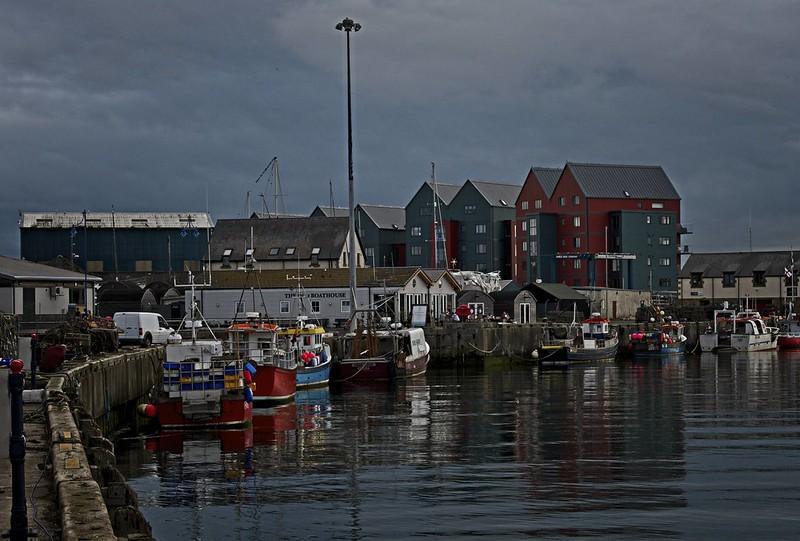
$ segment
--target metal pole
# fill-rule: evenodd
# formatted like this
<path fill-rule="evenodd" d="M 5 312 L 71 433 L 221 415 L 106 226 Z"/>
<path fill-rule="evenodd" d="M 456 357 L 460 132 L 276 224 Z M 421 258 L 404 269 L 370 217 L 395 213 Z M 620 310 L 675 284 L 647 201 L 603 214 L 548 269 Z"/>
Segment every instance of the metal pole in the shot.
<path fill-rule="evenodd" d="M 88 312 L 89 305 L 88 296 L 88 231 L 87 216 L 87 212 L 84 208 L 83 212 L 84 228 L 84 260 L 83 264 L 84 268 L 84 298 L 85 312 Z"/>
<path fill-rule="evenodd" d="M 344 20 L 336 25 L 336 29 L 345 31 L 346 35 L 347 87 L 347 111 L 348 133 L 348 188 L 349 210 L 349 229 L 348 242 L 349 246 L 350 304 L 351 329 L 355 327 L 355 322 L 357 277 L 356 270 L 357 260 L 356 247 L 354 199 L 353 149 L 352 134 L 352 115 L 351 82 L 350 43 L 350 35 L 351 31 L 357 32 L 361 29 L 361 25 L 346 17 Z"/>
<path fill-rule="evenodd" d="M 25 490 L 25 451 L 26 443 L 23 428 L 24 417 L 22 396 L 24 385 L 23 361 L 18 359 L 11 362 L 8 383 L 8 391 L 10 395 L 11 409 L 11 435 L 9 445 L 9 455 L 12 468 L 12 502 L 9 537 L 13 541 L 22 541 L 28 539 L 28 529 L 27 508 Z"/>

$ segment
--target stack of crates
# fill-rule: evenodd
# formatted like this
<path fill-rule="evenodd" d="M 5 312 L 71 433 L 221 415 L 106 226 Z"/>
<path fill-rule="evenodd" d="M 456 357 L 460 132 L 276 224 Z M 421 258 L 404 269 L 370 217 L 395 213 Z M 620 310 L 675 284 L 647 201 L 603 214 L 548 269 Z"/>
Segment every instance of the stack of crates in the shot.
<path fill-rule="evenodd" d="M 242 360 L 211 359 L 213 361 L 204 363 L 191 360 L 180 362 L 165 362 L 162 383 L 163 390 L 169 393 L 170 397 L 181 397 L 193 391 L 217 391 L 242 389 L 244 385 L 242 374 Z"/>

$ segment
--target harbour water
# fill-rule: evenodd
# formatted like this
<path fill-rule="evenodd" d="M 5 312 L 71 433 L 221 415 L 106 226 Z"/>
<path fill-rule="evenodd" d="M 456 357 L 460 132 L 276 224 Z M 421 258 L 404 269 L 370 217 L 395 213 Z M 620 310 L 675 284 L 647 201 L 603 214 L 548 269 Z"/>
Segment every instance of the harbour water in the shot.
<path fill-rule="evenodd" d="M 498 360 L 464 367 L 432 368 L 426 376 L 398 386 L 315 391 L 299 395 L 297 403 L 258 412 L 252 430 L 218 433 L 173 433 L 143 440 L 121 440 L 117 445 L 118 465 L 138 494 L 140 508 L 151 523 L 156 539 L 405 539 L 410 537 L 512 539 L 531 537 L 546 539 L 798 539 L 800 530 L 800 354 L 767 352 L 748 355 L 704 355 L 666 361 L 612 362 L 548 371 Z"/>

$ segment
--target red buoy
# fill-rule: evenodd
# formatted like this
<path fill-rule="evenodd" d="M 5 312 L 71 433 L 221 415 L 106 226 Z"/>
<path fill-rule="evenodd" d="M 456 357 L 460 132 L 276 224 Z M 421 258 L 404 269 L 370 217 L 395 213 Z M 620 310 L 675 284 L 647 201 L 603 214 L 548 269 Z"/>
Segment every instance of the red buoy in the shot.
<path fill-rule="evenodd" d="M 16 374 L 21 373 L 24 368 L 24 362 L 19 359 L 15 359 L 10 362 L 9 367 L 11 373 Z"/>

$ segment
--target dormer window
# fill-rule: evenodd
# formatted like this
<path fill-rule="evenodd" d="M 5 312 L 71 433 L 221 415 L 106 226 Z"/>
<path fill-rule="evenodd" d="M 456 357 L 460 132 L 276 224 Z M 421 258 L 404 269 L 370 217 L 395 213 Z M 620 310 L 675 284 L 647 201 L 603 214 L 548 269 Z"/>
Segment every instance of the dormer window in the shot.
<path fill-rule="evenodd" d="M 281 250 L 277 247 L 271 247 L 269 251 L 269 256 L 275 256 L 279 255 L 279 250 Z"/>
<path fill-rule="evenodd" d="M 690 283 L 691 288 L 703 288 L 703 272 L 691 272 Z"/>
<path fill-rule="evenodd" d="M 252 258 L 254 253 L 254 249 L 252 248 L 248 248 L 245 253 L 246 257 L 251 258 Z"/>
<path fill-rule="evenodd" d="M 230 260 L 232 253 L 232 249 L 226 249 L 223 251 L 222 258 L 222 267 L 225 268 L 230 268 Z"/>
<path fill-rule="evenodd" d="M 318 247 L 314 247 L 313 249 L 312 247 L 311 255 L 319 255 L 320 251 L 320 248 Z"/>
<path fill-rule="evenodd" d="M 295 254 L 295 247 L 288 247 L 287 249 L 286 247 L 285 255 L 290 256 Z"/>

